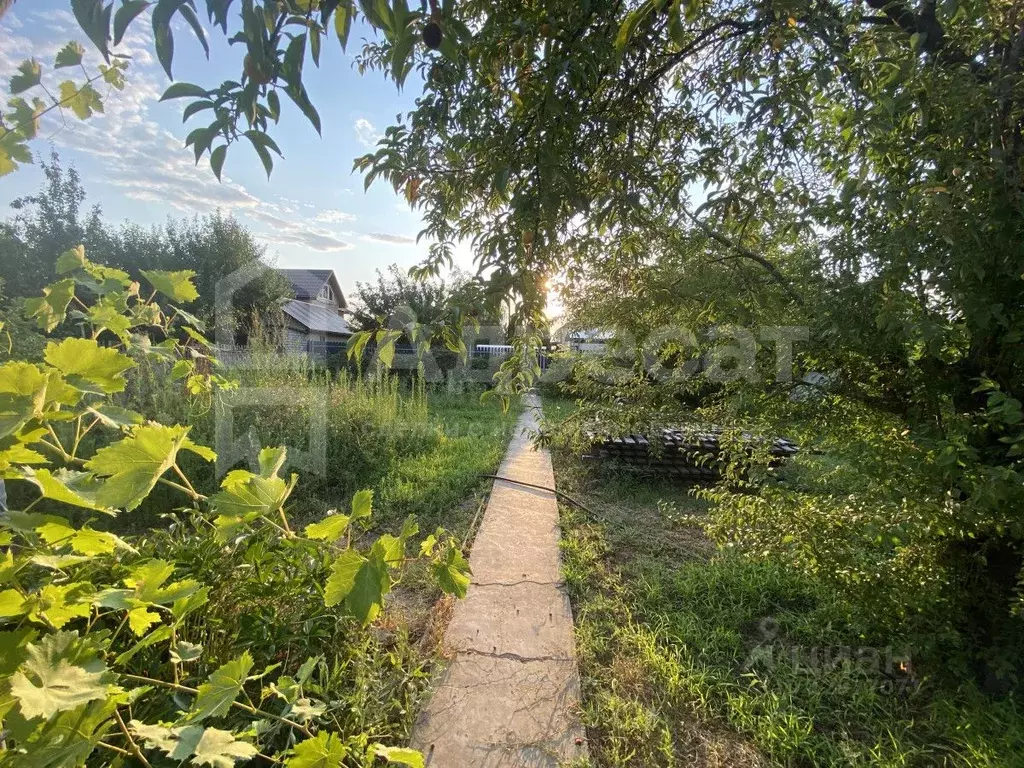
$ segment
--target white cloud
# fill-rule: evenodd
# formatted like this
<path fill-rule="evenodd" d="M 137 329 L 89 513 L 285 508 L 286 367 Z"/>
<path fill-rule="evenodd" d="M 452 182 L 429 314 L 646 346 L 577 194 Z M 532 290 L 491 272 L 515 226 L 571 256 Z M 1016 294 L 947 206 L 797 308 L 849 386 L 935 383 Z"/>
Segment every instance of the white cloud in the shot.
<path fill-rule="evenodd" d="M 324 223 L 340 223 L 344 222 L 355 221 L 355 216 L 336 209 L 328 209 L 318 213 L 314 220 Z"/>
<path fill-rule="evenodd" d="M 103 170 L 97 181 L 115 188 L 129 199 L 169 206 L 186 214 L 210 213 L 219 208 L 257 225 L 256 236 L 269 243 L 293 245 L 320 252 L 336 252 L 353 248 L 338 233 L 318 225 L 345 222 L 354 218 L 339 211 L 325 212 L 312 221 L 298 212 L 302 201 L 278 197 L 276 203 L 258 197 L 225 175 L 222 184 L 215 179 L 205 156 L 196 167 L 191 150 L 184 147 L 184 139 L 163 128 L 151 115 L 150 106 L 157 103 L 168 82 L 152 54 L 152 30 L 146 13 L 135 21 L 116 51 L 132 57 L 126 74 L 127 86 L 120 92 L 99 82 L 96 86 L 103 96 L 104 112 L 82 122 L 70 116 L 49 115 L 43 119 L 39 136 L 52 139 L 59 149 L 66 148 L 101 161 Z M 14 33 L 22 24 L 8 13 L 0 27 L 0 79 L 9 78 L 21 61 L 32 56 L 44 63 L 44 85 L 52 91 L 68 73 L 51 69 L 55 53 L 70 39 L 85 40 L 72 14 L 65 10 L 30 12 L 32 38 Z M 86 41 L 85 67 L 92 72 L 101 61 L 98 52 Z M 241 145 L 228 154 L 246 151 Z"/>
<path fill-rule="evenodd" d="M 271 234 L 263 233 L 257 233 L 258 237 L 273 243 L 300 246 L 318 252 L 338 252 L 350 250 L 355 246 L 337 238 L 333 234 L 325 233 L 321 231 L 311 231 L 297 228 L 286 232 L 276 232 Z"/>
<path fill-rule="evenodd" d="M 385 233 L 370 233 L 364 236 L 364 239 L 377 242 L 399 245 L 410 245 L 416 243 L 416 239 L 412 237 Z"/>
<path fill-rule="evenodd" d="M 358 118 L 354 125 L 357 140 L 367 148 L 374 148 L 381 136 L 367 119 L 363 118 Z"/>

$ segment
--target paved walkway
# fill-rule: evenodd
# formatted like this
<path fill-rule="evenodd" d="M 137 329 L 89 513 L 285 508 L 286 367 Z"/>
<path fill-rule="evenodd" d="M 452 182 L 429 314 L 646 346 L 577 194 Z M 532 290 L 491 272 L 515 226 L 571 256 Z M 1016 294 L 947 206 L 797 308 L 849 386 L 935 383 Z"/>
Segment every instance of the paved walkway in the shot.
<path fill-rule="evenodd" d="M 453 657 L 413 730 L 412 746 L 424 753 L 430 768 L 550 768 L 587 754 L 584 731 L 579 722 L 579 679 L 575 661 L 572 612 L 560 575 L 558 511 L 554 494 L 496 480 L 469 560 L 474 575 L 466 599 L 459 601 L 445 636 L 446 651 Z M 555 486 L 549 451 L 534 450 L 525 432 L 535 427 L 540 400 L 530 395 L 498 475 L 551 488 Z"/>

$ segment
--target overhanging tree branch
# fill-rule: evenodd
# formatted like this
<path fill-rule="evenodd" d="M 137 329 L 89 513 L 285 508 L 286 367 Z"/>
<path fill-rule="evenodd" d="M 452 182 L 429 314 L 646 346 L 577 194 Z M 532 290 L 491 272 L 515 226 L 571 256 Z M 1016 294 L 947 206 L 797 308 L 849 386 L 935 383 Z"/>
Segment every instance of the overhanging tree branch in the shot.
<path fill-rule="evenodd" d="M 731 250 L 739 256 L 755 262 L 767 271 L 771 277 L 793 301 L 800 305 L 804 303 L 801 295 L 794 290 L 790 282 L 778 269 L 775 265 L 759 254 L 735 241 L 726 235 L 712 228 L 698 218 L 683 207 L 682 211 L 694 224 L 698 229 L 715 242 Z"/>

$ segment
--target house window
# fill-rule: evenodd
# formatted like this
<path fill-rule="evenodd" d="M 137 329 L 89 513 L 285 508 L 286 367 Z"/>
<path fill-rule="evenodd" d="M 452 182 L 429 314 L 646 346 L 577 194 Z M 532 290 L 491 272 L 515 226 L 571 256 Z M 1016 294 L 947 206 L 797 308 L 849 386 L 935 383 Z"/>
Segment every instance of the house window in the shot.
<path fill-rule="evenodd" d="M 331 287 L 329 283 L 325 284 L 320 293 L 320 298 L 321 298 L 329 302 L 334 302 L 334 295 Z"/>

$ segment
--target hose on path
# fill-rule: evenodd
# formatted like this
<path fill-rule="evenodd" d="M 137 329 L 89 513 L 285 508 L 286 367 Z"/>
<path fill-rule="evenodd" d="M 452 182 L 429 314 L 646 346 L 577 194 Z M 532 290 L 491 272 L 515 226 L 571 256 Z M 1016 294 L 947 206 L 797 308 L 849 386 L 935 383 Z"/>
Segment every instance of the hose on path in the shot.
<path fill-rule="evenodd" d="M 481 474 L 480 477 L 493 479 L 549 492 L 554 494 L 558 497 L 579 508 L 592 517 L 596 517 L 595 513 L 578 500 L 567 494 L 556 489 L 509 478 L 495 474 Z"/>

